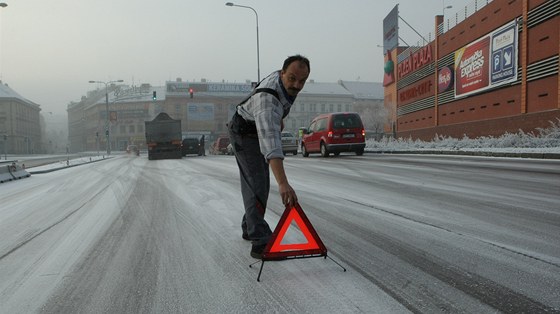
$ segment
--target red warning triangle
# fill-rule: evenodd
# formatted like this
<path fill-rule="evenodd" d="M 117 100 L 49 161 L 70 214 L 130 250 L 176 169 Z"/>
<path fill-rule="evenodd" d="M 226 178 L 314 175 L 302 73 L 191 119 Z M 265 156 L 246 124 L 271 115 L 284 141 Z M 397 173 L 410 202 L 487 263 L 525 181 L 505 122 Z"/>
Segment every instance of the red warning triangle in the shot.
<path fill-rule="evenodd" d="M 313 227 L 298 203 L 294 207 L 286 207 L 268 243 L 263 252 L 262 259 L 267 260 L 284 259 L 284 258 L 308 255 L 326 256 L 327 250 Z M 306 243 L 286 244 L 282 244 L 282 241 L 293 220 L 305 237 L 307 241 Z"/>

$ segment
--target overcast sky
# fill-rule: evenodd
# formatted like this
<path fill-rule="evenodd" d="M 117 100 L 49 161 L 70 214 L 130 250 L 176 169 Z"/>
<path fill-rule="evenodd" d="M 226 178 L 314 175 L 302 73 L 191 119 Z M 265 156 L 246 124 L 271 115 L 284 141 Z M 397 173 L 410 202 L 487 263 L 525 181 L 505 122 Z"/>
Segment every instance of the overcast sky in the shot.
<path fill-rule="evenodd" d="M 40 105 L 44 112 L 64 113 L 69 102 L 78 100 L 89 90 L 104 86 L 88 83 L 89 80 L 105 81 L 123 79 L 128 84 L 148 83 L 159 86 L 180 77 L 185 81 L 198 81 L 202 78 L 216 82 L 242 82 L 257 79 L 256 26 L 255 14 L 250 9 L 225 6 L 226 0 L 166 0 L 158 1 L 136 0 L 1 0 L 9 5 L 0 9 L 0 78 L 22 96 Z M 383 49 L 378 47 L 382 42 L 382 20 L 398 2 L 400 16 L 424 36 L 433 31 L 435 15 L 441 14 L 444 4 L 455 6 L 445 14 L 454 14 L 469 2 L 462 0 L 348 0 L 344 1 L 322 0 L 240 0 L 233 3 L 252 7 L 259 13 L 260 65 L 261 78 L 280 67 L 287 56 L 298 53 L 305 55 L 311 60 L 311 79 L 320 82 L 335 82 L 340 79 L 381 82 L 383 75 Z M 415 44 L 422 39 L 407 26 L 400 21 L 400 37 L 410 44 Z"/>

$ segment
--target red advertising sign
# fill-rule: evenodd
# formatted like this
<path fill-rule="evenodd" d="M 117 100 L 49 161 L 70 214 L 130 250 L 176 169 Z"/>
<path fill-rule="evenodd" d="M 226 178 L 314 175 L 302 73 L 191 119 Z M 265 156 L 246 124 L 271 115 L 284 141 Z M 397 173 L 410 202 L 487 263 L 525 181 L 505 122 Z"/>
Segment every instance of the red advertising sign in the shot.
<path fill-rule="evenodd" d="M 402 105 L 413 102 L 419 99 L 425 98 L 433 94 L 433 79 L 434 78 L 430 77 L 414 84 L 410 85 L 403 89 L 399 90 L 399 105 Z"/>
<path fill-rule="evenodd" d="M 453 83 L 453 74 L 452 70 L 448 67 L 445 67 L 441 68 L 438 74 L 438 93 L 441 93 L 447 91 Z"/>
<path fill-rule="evenodd" d="M 109 115 L 111 123 L 112 122 L 116 122 L 118 118 L 117 119 L 118 115 L 117 111 L 110 111 Z"/>
<path fill-rule="evenodd" d="M 399 63 L 397 67 L 397 76 L 399 79 L 404 77 L 422 67 L 427 64 L 431 63 L 433 58 L 431 44 L 423 47 L 419 49 L 411 55 L 406 59 Z"/>
<path fill-rule="evenodd" d="M 455 96 L 461 96 L 472 93 L 489 86 L 490 47 L 490 36 L 487 36 L 465 47 L 460 49 L 455 52 Z"/>

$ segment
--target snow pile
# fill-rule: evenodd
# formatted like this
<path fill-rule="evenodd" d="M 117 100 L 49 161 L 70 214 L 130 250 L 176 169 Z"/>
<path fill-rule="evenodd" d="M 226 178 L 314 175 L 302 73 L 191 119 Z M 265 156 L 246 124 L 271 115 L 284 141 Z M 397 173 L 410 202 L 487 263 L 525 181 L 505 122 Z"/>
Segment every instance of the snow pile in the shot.
<path fill-rule="evenodd" d="M 560 153 L 560 118 L 556 122 L 550 121 L 550 127 L 537 129 L 538 134 L 526 133 L 520 130 L 517 134 L 507 133 L 499 137 L 486 136 L 475 138 L 469 138 L 465 136 L 460 139 L 438 135 L 430 142 L 425 141 L 399 138 L 384 138 L 378 141 L 371 139 L 366 142 L 366 150 L 375 152 L 408 151 L 422 150 L 427 151 L 435 150 L 440 151 L 484 151 L 507 152 L 529 152 Z"/>

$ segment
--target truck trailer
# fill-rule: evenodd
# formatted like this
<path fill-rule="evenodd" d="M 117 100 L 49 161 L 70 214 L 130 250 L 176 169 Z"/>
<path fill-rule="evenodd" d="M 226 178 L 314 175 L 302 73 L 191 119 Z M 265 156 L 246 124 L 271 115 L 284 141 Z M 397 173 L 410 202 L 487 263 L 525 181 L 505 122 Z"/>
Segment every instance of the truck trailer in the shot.
<path fill-rule="evenodd" d="M 146 139 L 148 150 L 148 160 L 161 159 L 178 159 L 182 158 L 182 153 L 181 149 L 182 139 L 181 120 L 172 119 L 167 113 L 161 112 L 151 121 L 145 121 L 145 127 Z"/>

